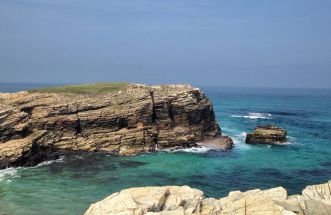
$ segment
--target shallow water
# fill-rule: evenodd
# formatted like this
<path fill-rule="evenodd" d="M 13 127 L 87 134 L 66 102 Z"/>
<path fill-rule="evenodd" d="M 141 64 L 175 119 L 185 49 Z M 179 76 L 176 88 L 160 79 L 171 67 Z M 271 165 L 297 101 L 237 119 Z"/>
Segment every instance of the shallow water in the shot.
<path fill-rule="evenodd" d="M 268 188 L 278 186 L 283 186 L 288 189 L 290 194 L 299 193 L 306 185 L 324 182 L 331 178 L 331 90 L 262 89 L 228 88 L 202 88 L 213 102 L 216 115 L 224 134 L 230 135 L 235 141 L 235 148 L 231 151 L 222 152 L 218 151 L 194 150 L 188 150 L 181 152 L 148 154 L 132 157 L 121 157 L 102 155 L 90 155 L 70 157 L 63 157 L 59 160 L 42 164 L 37 167 L 0 170 L 0 212 L 11 214 L 82 214 L 90 204 L 122 189 L 135 186 L 162 185 L 188 185 L 203 190 L 207 196 L 216 197 L 225 196 L 231 190 L 246 190 L 256 188 Z M 257 124 L 276 124 L 288 129 L 289 143 L 284 146 L 266 146 L 248 145 L 244 143 L 245 133 L 251 131 Z"/>

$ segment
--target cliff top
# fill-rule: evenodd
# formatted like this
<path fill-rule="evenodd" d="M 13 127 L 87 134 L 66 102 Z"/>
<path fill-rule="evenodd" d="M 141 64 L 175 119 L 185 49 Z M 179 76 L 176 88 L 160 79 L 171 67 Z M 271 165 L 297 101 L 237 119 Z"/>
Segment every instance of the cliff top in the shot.
<path fill-rule="evenodd" d="M 191 85 L 187 84 L 162 85 L 154 85 L 150 86 L 143 84 L 138 84 L 123 82 L 103 82 L 101 83 L 90 83 L 73 85 L 53 86 L 55 87 L 37 88 L 28 90 L 27 92 L 32 93 L 44 93 L 79 94 L 93 94 L 91 95 L 102 94 L 113 93 L 124 92 L 131 89 L 150 89 L 154 91 L 160 90 L 165 92 L 174 91 L 183 91 L 192 90 L 193 88 Z"/>
<path fill-rule="evenodd" d="M 69 85 L 51 87 L 43 88 L 39 88 L 28 90 L 28 92 L 35 93 L 33 92 L 46 93 L 65 93 L 86 94 L 92 94 L 109 93 L 121 91 L 126 89 L 130 84 L 125 82 L 109 82 L 105 83 L 91 83 L 87 84 Z"/>

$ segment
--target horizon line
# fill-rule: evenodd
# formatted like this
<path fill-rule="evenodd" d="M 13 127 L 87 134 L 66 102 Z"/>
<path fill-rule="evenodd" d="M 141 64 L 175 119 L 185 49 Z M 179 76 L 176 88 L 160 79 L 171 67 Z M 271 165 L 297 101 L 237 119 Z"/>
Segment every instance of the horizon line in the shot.
<path fill-rule="evenodd" d="M 0 82 L 0 85 L 46 85 L 50 87 L 53 86 L 74 85 L 94 83 L 111 83 L 120 82 L 137 84 L 156 85 L 180 84 L 189 84 L 193 86 L 202 87 L 208 87 L 215 88 L 219 87 L 230 88 L 255 88 L 274 89 L 303 89 L 330 90 L 331 88 L 331 87 L 313 87 L 307 86 L 309 87 L 304 87 L 296 86 L 298 87 L 276 86 L 250 86 L 244 85 L 246 86 L 225 85 L 204 85 L 189 83 L 180 82 L 174 83 L 175 82 L 169 83 L 148 83 L 140 82 L 120 81 L 94 81 L 96 82 L 90 81 L 92 82 L 74 82 L 76 83 L 70 82 L 19 82 Z"/>

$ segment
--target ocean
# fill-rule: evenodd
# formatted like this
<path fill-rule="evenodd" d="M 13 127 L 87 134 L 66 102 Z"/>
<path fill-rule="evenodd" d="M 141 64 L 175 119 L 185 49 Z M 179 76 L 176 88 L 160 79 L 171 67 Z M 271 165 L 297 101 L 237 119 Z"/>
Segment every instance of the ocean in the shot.
<path fill-rule="evenodd" d="M 305 186 L 325 182 L 331 178 L 331 90 L 315 89 L 291 89 L 200 87 L 213 102 L 217 119 L 222 129 L 223 134 L 233 138 L 235 145 L 234 149 L 230 151 L 209 151 L 205 148 L 199 149 L 195 148 L 173 152 L 161 152 L 129 157 L 102 155 L 86 155 L 82 156 L 62 157 L 58 160 L 45 162 L 35 167 L 23 168 L 10 168 L 0 171 L 0 213 L 20 215 L 65 214 L 83 214 L 90 204 L 100 200 L 113 193 L 125 188 L 141 186 L 186 185 L 200 189 L 209 197 L 219 197 L 226 196 L 229 191 L 238 190 L 243 191 L 258 188 L 263 189 L 282 186 L 288 190 L 289 194 L 300 193 Z M 264 124 L 276 124 L 288 130 L 288 142 L 284 145 L 251 145 L 245 144 L 245 135 L 257 126 Z M 41 87 L 45 85 L 6 84 L 0 84 L 0 92 L 12 92 L 29 88 Z"/>

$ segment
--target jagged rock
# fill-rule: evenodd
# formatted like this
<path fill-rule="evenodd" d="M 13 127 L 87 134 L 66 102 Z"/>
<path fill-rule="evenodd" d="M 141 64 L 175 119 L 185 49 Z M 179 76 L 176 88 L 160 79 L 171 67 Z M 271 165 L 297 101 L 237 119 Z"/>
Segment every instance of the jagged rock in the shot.
<path fill-rule="evenodd" d="M 314 214 L 323 215 L 330 215 L 331 213 L 331 180 L 327 183 L 318 185 L 314 185 L 306 187 L 302 192 L 302 196 L 298 196 L 298 201 L 301 207 L 304 214 L 307 215 L 316 215 Z"/>
<path fill-rule="evenodd" d="M 272 215 L 281 214 L 280 208 L 275 204 L 274 200 L 282 201 L 287 199 L 287 192 L 283 187 L 279 187 L 267 190 L 261 190 L 257 189 L 248 191 L 243 193 L 239 191 L 229 193 L 229 197 L 221 198 L 219 201 L 222 208 L 221 212 L 218 214 L 226 214 L 259 215 Z"/>
<path fill-rule="evenodd" d="M 280 187 L 264 190 L 257 189 L 244 192 L 236 191 L 230 192 L 228 196 L 220 199 L 208 198 L 204 198 L 202 191 L 185 186 L 146 187 L 136 188 L 130 188 L 114 194 L 90 206 L 84 215 L 119 215 L 117 214 L 134 215 L 190 215 L 327 215 L 331 214 L 330 189 L 331 181 L 325 184 L 309 186 L 303 191 L 303 195 L 288 196 L 287 192 L 284 188 Z"/>
<path fill-rule="evenodd" d="M 85 215 L 91 215 L 95 214 L 102 215 L 111 214 L 109 215 L 122 214 L 130 214 L 134 215 L 139 214 L 166 214 L 169 212 L 168 214 L 191 214 L 200 210 L 200 203 L 204 192 L 185 186 L 180 187 L 174 186 L 167 186 L 165 187 L 147 187 L 126 189 L 118 193 L 113 194 L 100 202 L 91 205 L 91 207 L 86 211 Z"/>
<path fill-rule="evenodd" d="M 0 94 L 0 168 L 19 165 L 30 165 L 52 157 L 51 153 L 55 152 L 55 156 L 62 152 L 82 151 L 87 152 L 103 152 L 127 155 L 173 147 L 189 147 L 200 141 L 221 136 L 221 131 L 216 121 L 212 105 L 210 101 L 200 90 L 189 85 L 174 85 L 150 86 L 134 84 L 128 84 L 120 90 L 101 93 L 73 93 L 64 91 L 68 89 L 80 92 L 76 86 L 67 87 L 55 92 L 49 92 L 44 90 L 29 92 L 7 93 Z"/>
<path fill-rule="evenodd" d="M 287 133 L 285 129 L 272 125 L 268 125 L 264 126 L 259 126 L 255 128 L 254 132 L 250 133 L 247 134 L 246 139 L 246 143 L 266 144 L 274 144 L 283 143 L 287 141 L 286 137 Z"/>

